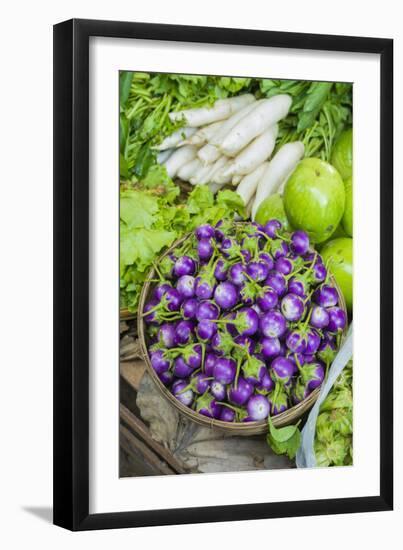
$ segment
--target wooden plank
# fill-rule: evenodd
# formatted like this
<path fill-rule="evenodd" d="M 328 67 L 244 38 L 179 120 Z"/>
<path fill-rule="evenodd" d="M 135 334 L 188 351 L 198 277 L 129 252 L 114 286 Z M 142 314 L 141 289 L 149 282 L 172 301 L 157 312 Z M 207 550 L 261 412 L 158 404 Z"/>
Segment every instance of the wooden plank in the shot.
<path fill-rule="evenodd" d="M 122 425 L 120 425 L 120 444 L 126 452 L 132 455 L 137 455 L 155 470 L 156 474 L 169 475 L 177 474 L 173 469 L 172 469 L 156 454 L 139 439 L 130 432 L 129 429 Z"/>
<path fill-rule="evenodd" d="M 120 404 L 120 419 L 133 431 L 135 435 L 143 439 L 147 445 L 153 449 L 172 469 L 181 474 L 187 473 L 181 462 L 176 459 L 171 452 L 162 445 L 153 439 L 146 425 L 138 418 L 126 407 L 122 404 Z"/>
<path fill-rule="evenodd" d="M 120 361 L 120 374 L 131 387 L 137 392 L 139 388 L 141 380 L 144 374 L 146 367 L 144 361 L 140 360 L 134 360 L 130 361 Z"/>

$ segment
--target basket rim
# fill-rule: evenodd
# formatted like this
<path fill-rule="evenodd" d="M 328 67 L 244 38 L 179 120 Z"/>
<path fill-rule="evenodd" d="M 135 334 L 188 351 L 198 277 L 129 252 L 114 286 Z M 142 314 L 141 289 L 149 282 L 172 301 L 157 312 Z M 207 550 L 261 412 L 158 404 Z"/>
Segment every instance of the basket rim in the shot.
<path fill-rule="evenodd" d="M 213 427 L 225 431 L 244 432 L 250 434 L 265 433 L 268 425 L 267 419 L 263 420 L 244 423 L 240 422 L 227 422 L 202 415 L 184 405 L 178 400 L 173 395 L 166 387 L 159 378 L 152 367 L 146 343 L 145 326 L 143 314 L 143 309 L 148 295 L 151 289 L 152 284 L 150 280 L 154 278 L 156 272 L 154 267 L 151 267 L 143 284 L 140 295 L 137 313 L 137 319 L 138 335 L 140 343 L 140 348 L 146 365 L 146 369 L 157 386 L 168 401 L 185 416 L 189 418 L 193 421 L 206 427 Z M 277 415 L 271 417 L 274 427 L 280 427 L 289 424 L 291 421 L 299 419 L 302 415 L 310 409 L 316 401 L 322 387 L 322 385 L 310 393 L 308 397 L 296 405 Z M 194 232 L 190 232 L 175 241 L 167 250 L 156 259 L 157 264 L 165 257 L 173 251 L 181 244 L 191 237 Z M 342 293 L 333 275 L 331 275 L 332 284 L 336 288 L 339 298 L 340 307 L 347 313 L 346 304 Z M 342 341 L 346 334 L 347 326 L 343 332 Z M 248 222 L 234 222 L 239 224 Z"/>

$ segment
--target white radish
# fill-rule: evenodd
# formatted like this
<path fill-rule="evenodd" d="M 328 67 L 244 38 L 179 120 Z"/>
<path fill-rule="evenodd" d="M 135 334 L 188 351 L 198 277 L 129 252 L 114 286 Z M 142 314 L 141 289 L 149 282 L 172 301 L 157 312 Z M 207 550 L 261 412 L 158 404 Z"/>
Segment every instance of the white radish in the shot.
<path fill-rule="evenodd" d="M 258 186 L 259 182 L 267 168 L 269 164 L 268 162 L 263 163 L 252 172 L 244 177 L 239 184 L 236 191 L 241 197 L 246 205 L 250 202 L 255 193 Z"/>
<path fill-rule="evenodd" d="M 210 189 L 214 194 L 219 190 L 226 184 L 224 183 L 219 183 L 213 182 L 209 184 L 209 187 Z"/>
<path fill-rule="evenodd" d="M 218 147 L 221 146 L 223 140 L 229 132 L 242 118 L 248 114 L 260 104 L 264 100 L 260 100 L 252 102 L 236 112 L 229 118 L 227 120 L 223 121 L 220 127 L 209 140 L 210 143 Z"/>
<path fill-rule="evenodd" d="M 223 156 L 222 156 L 213 164 L 208 172 L 203 174 L 203 180 L 198 182 L 198 183 L 203 184 L 213 181 L 215 176 L 219 171 L 226 163 L 227 162 L 227 158 Z"/>
<path fill-rule="evenodd" d="M 200 163 L 200 168 L 189 181 L 194 185 L 199 184 L 203 184 L 208 183 L 213 180 L 211 178 L 213 174 L 214 174 L 224 166 L 226 162 L 226 157 L 222 157 L 213 164 L 207 165 Z"/>
<path fill-rule="evenodd" d="M 197 158 L 195 158 L 192 160 L 180 167 L 177 173 L 177 177 L 184 181 L 189 181 L 192 176 L 199 170 L 201 166 L 201 161 Z"/>
<path fill-rule="evenodd" d="M 256 100 L 252 94 L 244 94 L 242 95 L 216 101 L 212 107 L 204 107 L 180 111 L 168 113 L 170 120 L 174 122 L 184 120 L 188 126 L 195 127 L 199 127 L 216 121 L 225 119 L 227 118 L 236 111 Z"/>
<path fill-rule="evenodd" d="M 181 167 L 196 157 L 197 149 L 195 146 L 187 145 L 176 150 L 168 159 L 165 163 L 168 175 L 172 178 L 174 178 Z"/>
<path fill-rule="evenodd" d="M 232 159 L 228 159 L 223 167 L 215 173 L 213 178 L 212 179 L 213 182 L 221 184 L 226 184 L 231 182 L 231 175 L 228 174 L 229 170 L 229 168 L 233 162 Z"/>
<path fill-rule="evenodd" d="M 160 144 L 153 147 L 156 150 L 161 151 L 178 146 L 181 142 L 189 138 L 196 133 L 196 128 L 185 127 L 177 130 L 170 135 L 165 138 Z"/>
<path fill-rule="evenodd" d="M 242 180 L 242 176 L 240 175 L 234 175 L 231 182 L 233 186 L 237 186 L 241 181 Z"/>
<path fill-rule="evenodd" d="M 204 164 L 200 162 L 200 166 L 189 180 L 189 182 L 193 185 L 201 184 L 205 179 L 208 174 L 211 170 L 211 165 L 204 165 Z"/>
<path fill-rule="evenodd" d="M 202 162 L 206 164 L 211 164 L 211 163 L 216 161 L 221 155 L 221 153 L 218 148 L 213 145 L 209 143 L 208 143 L 202 147 L 198 151 L 197 155 Z"/>
<path fill-rule="evenodd" d="M 175 149 L 168 149 L 158 153 L 157 157 L 157 161 L 160 165 L 161 164 L 165 163 L 172 154 L 174 150 Z"/>
<path fill-rule="evenodd" d="M 213 135 L 217 132 L 221 125 L 223 124 L 222 121 L 219 121 L 197 129 L 196 133 L 187 140 L 181 143 L 183 144 L 202 145 L 209 141 Z"/>
<path fill-rule="evenodd" d="M 252 210 L 252 219 L 254 219 L 257 211 L 263 200 L 277 191 L 280 185 L 288 174 L 294 169 L 304 154 L 304 146 L 302 142 L 296 141 L 297 142 L 288 143 L 282 146 L 272 159 L 260 180 L 256 191 L 256 195 Z"/>
<path fill-rule="evenodd" d="M 254 197 L 252 197 L 252 198 L 248 203 L 245 210 L 246 218 L 250 218 L 253 205 L 254 199 Z"/>
<path fill-rule="evenodd" d="M 254 170 L 263 162 L 269 158 L 274 149 L 278 132 L 278 125 L 276 124 L 257 137 L 237 155 L 229 169 L 229 175 L 233 176 L 234 174 L 245 175 Z"/>
<path fill-rule="evenodd" d="M 241 119 L 232 129 L 224 139 L 220 148 L 223 153 L 229 156 L 234 156 L 254 139 L 270 127 L 286 116 L 292 103 L 291 97 L 285 94 L 281 94 L 263 101 L 246 116 Z"/>

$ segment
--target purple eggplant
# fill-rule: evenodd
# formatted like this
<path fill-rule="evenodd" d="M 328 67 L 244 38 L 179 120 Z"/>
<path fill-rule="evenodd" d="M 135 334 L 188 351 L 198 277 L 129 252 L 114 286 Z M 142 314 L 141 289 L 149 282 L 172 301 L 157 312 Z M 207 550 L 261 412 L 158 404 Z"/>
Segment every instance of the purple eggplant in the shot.
<path fill-rule="evenodd" d="M 214 248 L 212 244 L 211 239 L 207 238 L 204 238 L 199 240 L 197 246 L 197 250 L 198 256 L 201 261 L 207 261 L 210 259 L 214 252 Z"/>
<path fill-rule="evenodd" d="M 289 350 L 293 353 L 305 353 L 307 345 L 308 339 L 307 332 L 304 330 L 295 329 L 288 332 L 286 339 L 286 345 Z"/>
<path fill-rule="evenodd" d="M 250 398 L 254 391 L 254 386 L 249 382 L 242 377 L 239 377 L 237 381 L 232 384 L 228 390 L 228 398 L 229 402 L 236 406 L 243 406 Z"/>
<path fill-rule="evenodd" d="M 238 336 L 234 339 L 235 343 L 241 346 L 246 349 L 249 354 L 253 354 L 255 352 L 256 344 L 254 340 L 249 336 L 245 335 L 241 335 L 239 336 Z"/>
<path fill-rule="evenodd" d="M 215 236 L 215 228 L 212 226 L 208 224 L 203 224 L 198 227 L 195 231 L 196 238 L 199 240 L 205 239 L 209 239 Z"/>
<path fill-rule="evenodd" d="M 211 383 L 210 387 L 210 391 L 214 398 L 218 401 L 223 401 L 226 397 L 226 386 L 220 382 L 214 379 Z"/>
<path fill-rule="evenodd" d="M 281 311 L 284 317 L 289 321 L 294 322 L 299 321 L 302 317 L 305 310 L 305 306 L 303 301 L 301 297 L 297 295 L 292 293 L 288 293 L 282 298 L 281 303 Z"/>
<path fill-rule="evenodd" d="M 164 298 L 166 300 L 167 306 L 167 310 L 171 312 L 175 312 L 179 310 L 182 302 L 183 298 L 178 291 L 174 288 L 171 288 L 166 291 Z"/>
<path fill-rule="evenodd" d="M 174 377 L 173 373 L 169 370 L 163 372 L 158 375 L 159 377 L 159 378 L 164 385 L 167 386 L 171 384 L 174 378 Z"/>
<path fill-rule="evenodd" d="M 176 346 L 180 345 L 184 345 L 188 344 L 193 341 L 194 331 L 195 326 L 193 321 L 184 320 L 179 322 L 176 326 L 175 331 L 175 344 Z"/>
<path fill-rule="evenodd" d="M 246 281 L 245 268 L 245 267 L 241 262 L 233 264 L 229 269 L 228 272 L 228 278 L 234 285 L 239 286 L 244 285 L 242 284 Z"/>
<path fill-rule="evenodd" d="M 274 390 L 275 385 L 273 380 L 268 371 L 266 371 L 262 378 L 257 385 L 256 388 L 259 392 L 266 394 Z"/>
<path fill-rule="evenodd" d="M 188 320 L 195 319 L 198 306 L 199 303 L 197 299 L 193 298 L 189 298 L 189 299 L 184 300 L 181 305 L 181 309 L 180 309 L 182 317 L 186 320 Z"/>
<path fill-rule="evenodd" d="M 336 340 L 335 336 L 328 333 L 325 333 L 322 340 L 317 353 L 318 358 L 324 362 L 325 364 L 330 365 L 335 357 L 337 350 Z"/>
<path fill-rule="evenodd" d="M 300 372 L 300 377 L 301 379 L 308 389 L 311 392 L 322 384 L 325 376 L 325 371 L 324 367 L 322 363 L 318 361 L 312 363 L 308 363 L 301 367 Z"/>
<path fill-rule="evenodd" d="M 265 285 L 273 289 L 280 297 L 284 295 L 287 289 L 287 282 L 284 276 L 280 273 L 276 271 L 271 271 L 268 275 L 265 281 Z"/>
<path fill-rule="evenodd" d="M 207 319 L 199 321 L 196 327 L 196 333 L 198 337 L 202 342 L 206 342 L 211 340 L 214 335 L 217 331 L 216 323 Z"/>
<path fill-rule="evenodd" d="M 183 357 L 179 356 L 174 360 L 173 373 L 175 377 L 180 378 L 186 378 L 190 376 L 193 371 L 193 369 L 187 364 L 183 358 Z"/>
<path fill-rule="evenodd" d="M 254 335 L 257 331 L 259 327 L 259 318 L 257 313 L 251 308 L 244 308 L 239 310 L 234 321 L 232 322 L 235 326 L 239 334 L 245 336 L 249 336 Z"/>
<path fill-rule="evenodd" d="M 180 401 L 184 405 L 188 407 L 192 405 L 194 398 L 194 393 L 189 385 L 187 380 L 177 380 L 172 384 L 171 391 L 178 401 Z"/>
<path fill-rule="evenodd" d="M 269 397 L 269 401 L 271 413 L 272 417 L 280 414 L 288 409 L 288 400 L 287 393 L 282 389 L 279 391 L 274 390 L 273 394 Z"/>
<path fill-rule="evenodd" d="M 223 309 L 231 309 L 237 304 L 238 298 L 238 291 L 236 287 L 230 282 L 226 281 L 219 284 L 216 288 L 214 292 L 214 299 L 217 305 Z"/>
<path fill-rule="evenodd" d="M 274 269 L 279 272 L 286 276 L 292 273 L 294 269 L 294 265 L 291 259 L 286 257 L 282 256 L 275 261 L 274 265 Z"/>
<path fill-rule="evenodd" d="M 264 225 L 263 230 L 271 239 L 275 239 L 282 228 L 282 225 L 280 221 L 275 219 L 271 219 L 273 220 L 270 220 Z"/>
<path fill-rule="evenodd" d="M 158 350 L 151 353 L 150 358 L 151 365 L 154 370 L 158 375 L 170 369 L 171 363 L 169 360 L 164 357 L 164 353 L 163 350 Z"/>
<path fill-rule="evenodd" d="M 278 294 L 271 288 L 265 288 L 263 293 L 258 296 L 256 302 L 260 309 L 266 312 L 270 310 L 275 308 L 278 304 L 279 299 L 278 298 Z"/>
<path fill-rule="evenodd" d="M 247 265 L 246 272 L 250 278 L 257 282 L 264 282 L 270 272 L 266 263 L 262 261 L 257 262 L 251 262 Z"/>
<path fill-rule="evenodd" d="M 222 406 L 221 413 L 219 418 L 221 421 L 228 422 L 234 422 L 236 417 L 236 412 L 232 409 L 224 405 Z"/>
<path fill-rule="evenodd" d="M 268 399 L 263 395 L 253 395 L 247 403 L 246 407 L 249 418 L 253 421 L 258 421 L 263 420 L 267 418 L 270 412 L 270 407 Z"/>
<path fill-rule="evenodd" d="M 274 263 L 273 259 L 269 253 L 265 252 L 261 252 L 259 255 L 259 260 L 260 262 L 264 262 L 267 266 L 269 271 L 271 271 L 274 267 Z"/>
<path fill-rule="evenodd" d="M 327 310 L 322 306 L 314 305 L 312 308 L 309 322 L 312 327 L 319 329 L 324 329 L 328 326 L 329 322 L 329 314 Z"/>
<path fill-rule="evenodd" d="M 211 382 L 209 378 L 205 374 L 201 372 L 196 372 L 198 373 L 193 374 L 190 379 L 190 384 L 193 390 L 198 394 L 203 394 L 210 388 Z"/>
<path fill-rule="evenodd" d="M 274 310 L 266 313 L 260 318 L 260 329 L 264 336 L 271 338 L 280 338 L 286 331 L 287 325 L 286 321 L 284 317 L 280 312 Z"/>
<path fill-rule="evenodd" d="M 204 372 L 206 376 L 211 377 L 213 376 L 215 363 L 218 357 L 213 353 L 212 352 L 208 352 L 205 357 L 204 366 Z"/>
<path fill-rule="evenodd" d="M 282 240 L 278 239 L 272 241 L 270 248 L 271 253 L 274 259 L 275 260 L 276 260 L 280 258 L 289 254 L 289 248 L 287 244 L 287 243 Z"/>
<path fill-rule="evenodd" d="M 334 333 L 342 332 L 346 325 L 347 319 L 345 311 L 339 307 L 331 307 L 327 310 L 329 315 L 329 323 L 327 326 L 327 331 Z"/>
<path fill-rule="evenodd" d="M 186 362 L 193 370 L 198 369 L 201 365 L 203 353 L 202 350 L 202 346 L 199 344 L 193 344 L 182 349 L 182 355 Z"/>
<path fill-rule="evenodd" d="M 159 327 L 158 332 L 158 344 L 166 348 L 172 348 L 175 344 L 175 324 L 165 323 Z"/>
<path fill-rule="evenodd" d="M 156 304 L 160 301 L 167 291 L 168 290 L 172 288 L 172 286 L 168 283 L 163 283 L 156 286 L 153 291 L 153 297 L 155 300 L 155 304 Z"/>
<path fill-rule="evenodd" d="M 277 381 L 285 385 L 289 383 L 291 378 L 295 375 L 296 369 L 295 364 L 290 359 L 290 358 L 279 356 L 272 361 L 270 370 L 272 378 Z"/>
<path fill-rule="evenodd" d="M 313 292 L 313 301 L 320 306 L 326 308 L 336 306 L 338 302 L 338 294 L 336 288 L 328 284 L 324 284 Z"/>
<path fill-rule="evenodd" d="M 279 338 L 265 337 L 262 338 L 260 343 L 261 345 L 261 352 L 263 356 L 266 360 L 270 360 L 279 355 L 281 351 L 281 344 Z"/>
<path fill-rule="evenodd" d="M 309 237 L 306 232 L 300 230 L 296 230 L 291 234 L 290 243 L 290 248 L 293 253 L 297 255 L 302 256 L 308 252 L 310 244 Z"/>
<path fill-rule="evenodd" d="M 315 283 L 319 283 L 324 282 L 327 276 L 327 270 L 323 263 L 319 262 L 318 262 L 314 265 L 312 273 L 312 275 L 313 280 Z"/>
<path fill-rule="evenodd" d="M 249 355 L 243 364 L 242 369 L 245 380 L 253 385 L 259 384 L 263 377 L 267 373 L 266 364 L 255 355 Z"/>
<path fill-rule="evenodd" d="M 196 269 L 196 265 L 195 261 L 191 258 L 187 256 L 183 256 L 178 258 L 175 263 L 173 269 L 174 275 L 179 278 L 184 275 L 194 275 Z"/>
<path fill-rule="evenodd" d="M 176 284 L 176 288 L 180 295 L 185 299 L 194 297 L 195 291 L 195 278 L 190 275 L 182 275 L 178 280 Z"/>
<path fill-rule="evenodd" d="M 219 419 L 222 411 L 222 406 L 218 404 L 215 398 L 207 392 L 200 396 L 196 400 L 196 412 L 205 416 L 212 418 Z"/>
<path fill-rule="evenodd" d="M 321 342 L 321 338 L 319 334 L 316 330 L 312 329 L 308 331 L 307 336 L 307 343 L 305 351 L 305 354 L 315 354 L 317 351 L 319 347 Z"/>
<path fill-rule="evenodd" d="M 221 281 L 221 282 L 226 280 L 228 275 L 228 267 L 226 263 L 223 259 L 219 259 L 221 260 L 218 260 L 215 266 L 214 273 L 214 277 L 215 277 L 217 281 Z"/>
<path fill-rule="evenodd" d="M 213 297 L 215 287 L 214 282 L 210 281 L 208 277 L 204 277 L 198 276 L 195 283 L 195 292 L 196 296 L 200 299 L 209 299 Z"/>
<path fill-rule="evenodd" d="M 302 278 L 297 276 L 294 276 L 289 280 L 288 285 L 288 291 L 299 296 L 306 299 L 307 291 L 308 293 L 306 281 Z"/>
<path fill-rule="evenodd" d="M 236 362 L 232 359 L 227 358 L 223 357 L 219 357 L 216 361 L 214 366 L 213 373 L 214 379 L 220 382 L 225 385 L 230 384 L 234 381 L 236 373 Z"/>
<path fill-rule="evenodd" d="M 208 300 L 203 301 L 199 302 L 196 312 L 196 317 L 199 322 L 205 319 L 210 320 L 214 320 L 218 319 L 220 314 L 220 310 L 218 306 L 213 302 Z"/>

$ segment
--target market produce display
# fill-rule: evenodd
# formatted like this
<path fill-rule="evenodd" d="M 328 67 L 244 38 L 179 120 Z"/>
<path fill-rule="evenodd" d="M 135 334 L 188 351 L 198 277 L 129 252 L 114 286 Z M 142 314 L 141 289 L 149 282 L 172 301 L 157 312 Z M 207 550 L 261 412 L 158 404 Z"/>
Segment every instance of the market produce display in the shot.
<path fill-rule="evenodd" d="M 302 402 L 322 383 L 353 313 L 352 273 L 353 227 L 353 191 L 352 84 L 252 78 L 139 73 L 122 71 L 120 75 L 120 305 L 129 317 L 138 311 L 142 289 L 153 269 L 153 293 L 139 313 L 147 328 L 148 350 L 152 368 L 175 399 L 198 414 L 229 423 L 267 422 L 267 442 L 275 452 L 293 458 L 300 442 L 298 425 L 276 429 L 270 419 Z M 319 466 L 352 464 L 352 368 L 322 405 L 315 446 Z M 159 260 L 160 256 L 177 240 L 191 233 L 181 246 Z"/>
<path fill-rule="evenodd" d="M 161 278 L 144 308 L 143 318 L 148 328 L 150 362 L 153 369 L 172 394 L 184 405 L 203 415 L 228 422 L 260 421 L 276 415 L 302 401 L 322 383 L 327 369 L 339 345 L 347 320 L 338 292 L 319 253 L 312 248 L 308 235 L 302 231 L 286 232 L 278 220 L 272 219 L 264 226 L 248 223 L 219 222 L 216 226 L 205 224 L 196 228 L 195 233 L 154 268 Z"/>

